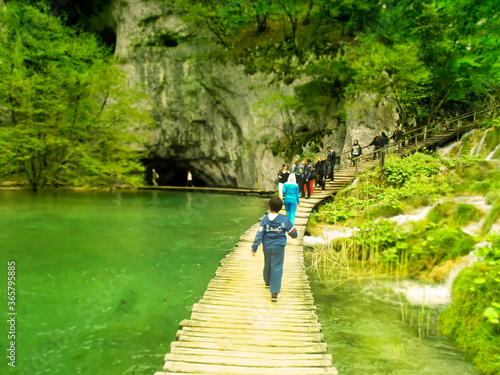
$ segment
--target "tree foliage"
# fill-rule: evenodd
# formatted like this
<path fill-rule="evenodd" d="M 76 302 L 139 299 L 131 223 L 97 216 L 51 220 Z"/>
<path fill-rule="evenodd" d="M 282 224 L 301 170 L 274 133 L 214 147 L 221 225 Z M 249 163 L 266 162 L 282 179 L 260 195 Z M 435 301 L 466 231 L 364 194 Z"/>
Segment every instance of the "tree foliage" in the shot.
<path fill-rule="evenodd" d="M 460 0 L 427 0 L 416 2 L 412 0 L 390 1 L 354 0 L 254 0 L 232 1 L 178 0 L 187 15 L 186 20 L 206 25 L 213 31 L 225 52 L 224 58 L 244 65 L 247 73 L 263 72 L 271 74 L 272 80 L 290 84 L 299 78 L 310 81 L 297 88 L 297 97 L 303 104 L 304 112 L 317 120 L 320 114 L 330 112 L 332 103 L 344 98 L 352 98 L 361 93 L 375 93 L 380 97 L 389 95 L 395 98 L 403 123 L 411 117 L 422 123 L 430 123 L 443 111 L 467 109 L 477 101 L 494 100 L 500 81 L 498 57 L 500 21 L 499 17 L 500 3 L 494 1 Z"/>
<path fill-rule="evenodd" d="M 148 113 L 138 107 L 146 98 L 137 91 L 127 87 L 124 73 L 114 65 L 108 51 L 95 37 L 64 25 L 61 19 L 50 14 L 48 7 L 27 6 L 11 1 L 6 7 L 0 8 L 0 77 L 0 139 L 2 175 L 24 174 L 35 191 L 48 184 L 56 185 L 80 185 L 109 186 L 118 182 L 136 182 L 143 169 L 140 163 L 140 144 L 145 138 L 145 130 L 150 122 Z"/>

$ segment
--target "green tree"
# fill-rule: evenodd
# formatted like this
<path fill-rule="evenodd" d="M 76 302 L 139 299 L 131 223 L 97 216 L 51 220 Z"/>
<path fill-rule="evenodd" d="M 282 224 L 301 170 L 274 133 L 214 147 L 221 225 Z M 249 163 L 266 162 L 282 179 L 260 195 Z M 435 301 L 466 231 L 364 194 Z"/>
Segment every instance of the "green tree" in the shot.
<path fill-rule="evenodd" d="M 473 0 L 443 0 L 416 2 L 409 0 L 395 2 L 389 1 L 383 3 L 383 9 L 373 26 L 360 38 L 358 43 L 349 46 L 348 60 L 356 71 L 355 84 L 350 87 L 351 92 L 370 92 L 385 93 L 390 88 L 394 94 L 403 117 L 415 117 L 423 123 L 430 124 L 440 110 L 448 104 L 467 105 L 478 99 L 485 99 L 496 91 L 499 84 L 498 65 L 499 30 L 500 20 L 490 14 L 497 14 L 500 9 L 498 2 L 480 2 Z"/>
<path fill-rule="evenodd" d="M 0 9 L 1 38 L 0 57 L 0 139 L 2 175 L 25 174 L 34 191 L 47 185 L 80 185 L 109 186 L 119 181 L 137 183 L 143 168 L 140 163 L 141 147 L 151 123 L 148 112 L 139 108 L 147 102 L 145 96 L 139 91 L 127 87 L 125 74 L 112 63 L 112 58 L 106 49 L 95 37 L 64 25 L 62 20 L 50 14 L 48 8 L 28 6 L 11 1 L 6 7 Z"/>

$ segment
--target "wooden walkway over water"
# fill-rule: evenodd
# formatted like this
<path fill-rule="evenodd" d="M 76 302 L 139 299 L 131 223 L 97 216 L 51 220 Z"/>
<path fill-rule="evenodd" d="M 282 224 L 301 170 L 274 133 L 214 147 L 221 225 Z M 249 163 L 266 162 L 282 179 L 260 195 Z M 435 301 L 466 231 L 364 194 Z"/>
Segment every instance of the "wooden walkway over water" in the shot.
<path fill-rule="evenodd" d="M 261 246 L 254 259 L 251 254 L 251 248 L 259 223 L 254 224 L 241 238 L 239 242 L 221 262 L 215 276 L 210 282 L 202 299 L 193 306 L 190 319 L 181 321 L 176 341 L 171 343 L 171 350 L 165 357 L 164 369 L 154 375 L 179 374 L 266 374 L 272 375 L 287 374 L 311 375 L 316 374 L 337 374 L 337 370 L 333 367 L 331 355 L 327 353 L 327 346 L 324 340 L 304 265 L 302 241 L 307 223 L 312 210 L 321 202 L 352 182 L 357 172 L 353 166 L 335 173 L 335 181 L 327 183 L 326 191 L 316 190 L 310 199 L 302 199 L 294 222 L 299 234 L 298 239 L 289 239 L 286 247 L 282 290 L 279 301 L 275 303 L 271 302 L 269 290 L 265 288 L 262 276 L 263 264 L 263 254 Z M 419 145 L 428 147 L 443 143 L 444 136 L 441 134 Z M 357 173 L 377 166 L 380 162 L 370 160 L 359 164 Z M 414 146 L 407 146 L 400 155 L 416 151 Z M 451 139 L 456 135 L 450 132 L 446 137 Z"/>
<path fill-rule="evenodd" d="M 251 254 L 251 248 L 259 223 L 254 224 L 241 238 L 239 242 L 221 262 L 202 299 L 193 306 L 191 318 L 181 322 L 176 341 L 172 342 L 170 353 L 166 355 L 163 370 L 154 375 L 173 374 L 302 374 L 337 374 L 324 341 L 304 265 L 302 241 L 308 219 L 313 208 L 332 193 L 349 184 L 354 178 L 354 168 L 336 173 L 334 182 L 328 183 L 326 191 L 316 190 L 311 199 L 302 199 L 296 217 L 295 225 L 299 233 L 298 239 L 289 239 L 286 247 L 282 291 L 278 303 L 271 302 L 269 290 L 265 288 L 262 276 L 263 266 L 263 253 L 261 247 L 254 259 Z M 377 161 L 363 164 L 363 169 L 375 166 Z"/>

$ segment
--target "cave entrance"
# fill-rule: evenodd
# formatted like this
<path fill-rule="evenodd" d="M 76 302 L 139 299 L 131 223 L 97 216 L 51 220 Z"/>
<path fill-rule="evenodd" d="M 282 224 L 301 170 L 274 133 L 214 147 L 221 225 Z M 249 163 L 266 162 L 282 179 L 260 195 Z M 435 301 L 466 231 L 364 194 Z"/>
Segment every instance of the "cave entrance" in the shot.
<path fill-rule="evenodd" d="M 195 168 L 191 166 L 189 161 L 183 160 L 153 158 L 155 159 L 147 159 L 142 162 L 146 167 L 146 180 L 149 185 L 153 185 L 152 180 L 152 169 L 155 169 L 159 176 L 157 182 L 159 186 L 187 186 L 187 173 L 190 169 L 193 179 L 193 183 L 195 187 L 207 186 L 207 183 L 202 179 L 201 179 Z"/>

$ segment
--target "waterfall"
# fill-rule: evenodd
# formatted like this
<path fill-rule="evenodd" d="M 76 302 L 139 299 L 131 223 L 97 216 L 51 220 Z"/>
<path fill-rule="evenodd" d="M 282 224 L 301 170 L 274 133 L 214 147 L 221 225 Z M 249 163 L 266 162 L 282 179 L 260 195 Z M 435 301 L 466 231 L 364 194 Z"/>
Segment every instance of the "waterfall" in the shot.
<path fill-rule="evenodd" d="M 427 206 L 417 210 L 411 215 L 399 215 L 388 218 L 388 220 L 395 221 L 399 226 L 403 226 L 405 224 L 409 222 L 418 221 L 422 220 L 427 217 L 427 216 L 430 211 L 434 206 Z M 378 219 L 375 221 L 377 222 L 380 220 Z"/>
<path fill-rule="evenodd" d="M 443 284 L 437 285 L 422 284 L 415 281 L 403 281 L 393 289 L 396 293 L 400 293 L 404 295 L 409 304 L 414 305 L 423 305 L 429 307 L 433 306 L 446 305 L 451 303 L 451 291 L 454 281 L 461 271 L 471 265 L 479 259 L 475 254 L 476 249 L 484 246 L 489 243 L 478 243 L 474 251 L 473 251 L 467 256 L 462 258 L 462 262 L 451 270 L 446 280 Z"/>
<path fill-rule="evenodd" d="M 450 153 L 457 144 L 460 144 L 461 146 L 457 156 L 460 156 L 462 151 L 463 146 L 462 143 L 462 139 L 467 136 L 476 132 L 477 130 L 478 129 L 473 129 L 469 131 L 465 133 L 464 133 L 459 141 L 456 141 L 450 144 L 445 147 L 441 148 L 438 149 L 438 153 L 441 155 L 446 156 Z"/>
<path fill-rule="evenodd" d="M 488 130 L 485 130 L 482 137 L 481 138 L 479 143 L 472 148 L 469 154 L 470 156 L 477 155 L 480 153 L 483 148 L 485 140 L 487 134 L 490 129 L 486 129 Z"/>
<path fill-rule="evenodd" d="M 330 244 L 334 239 L 351 237 L 355 233 L 360 230 L 354 227 L 352 228 L 339 227 L 339 230 L 323 231 L 321 235 L 317 237 L 311 236 L 304 236 L 303 241 L 303 247 L 311 247 Z"/>
<path fill-rule="evenodd" d="M 495 154 L 499 149 L 500 148 L 500 144 L 498 145 L 497 145 L 495 149 L 491 152 L 489 153 L 485 159 L 486 160 L 499 160 L 497 159 L 492 159 Z"/>

